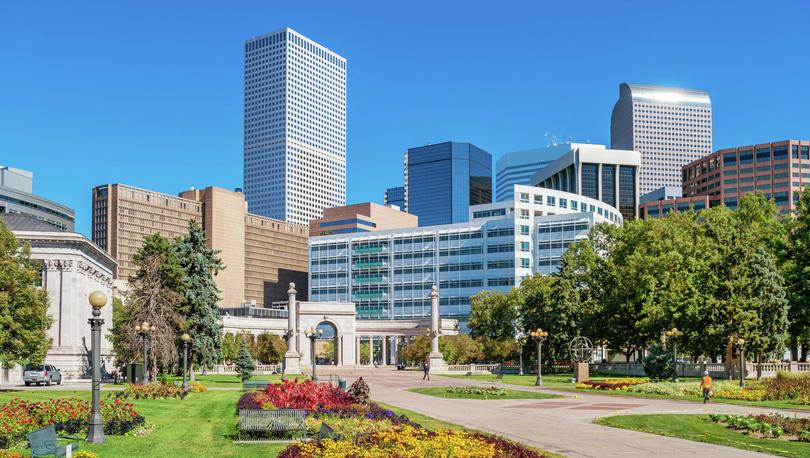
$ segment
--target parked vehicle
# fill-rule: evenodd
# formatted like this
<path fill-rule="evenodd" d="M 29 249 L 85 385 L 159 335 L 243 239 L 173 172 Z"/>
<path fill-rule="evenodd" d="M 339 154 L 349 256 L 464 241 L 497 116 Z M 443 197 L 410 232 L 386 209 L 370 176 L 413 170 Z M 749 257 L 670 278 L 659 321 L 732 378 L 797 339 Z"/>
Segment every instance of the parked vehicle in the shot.
<path fill-rule="evenodd" d="M 28 365 L 24 368 L 23 377 L 26 386 L 30 386 L 32 384 L 42 385 L 43 384 L 50 386 L 53 382 L 61 386 L 62 378 L 61 371 L 53 365 L 45 364 L 43 365 Z"/>

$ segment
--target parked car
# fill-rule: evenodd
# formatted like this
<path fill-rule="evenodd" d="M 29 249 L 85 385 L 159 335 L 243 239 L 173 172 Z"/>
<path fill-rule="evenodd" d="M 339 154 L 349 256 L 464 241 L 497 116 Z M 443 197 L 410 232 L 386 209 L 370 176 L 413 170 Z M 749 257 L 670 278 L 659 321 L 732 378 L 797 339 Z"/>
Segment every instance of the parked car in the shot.
<path fill-rule="evenodd" d="M 61 371 L 52 365 L 45 364 L 43 365 L 28 365 L 24 368 L 23 377 L 26 386 L 30 386 L 32 384 L 42 385 L 43 383 L 49 387 L 53 382 L 61 386 L 62 378 Z"/>

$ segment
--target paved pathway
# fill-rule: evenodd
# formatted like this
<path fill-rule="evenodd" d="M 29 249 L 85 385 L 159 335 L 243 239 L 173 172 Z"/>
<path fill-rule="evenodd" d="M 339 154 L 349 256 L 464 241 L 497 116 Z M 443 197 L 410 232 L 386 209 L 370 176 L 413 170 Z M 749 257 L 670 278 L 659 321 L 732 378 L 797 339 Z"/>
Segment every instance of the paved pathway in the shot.
<path fill-rule="evenodd" d="M 624 414 L 662 414 L 667 413 L 690 414 L 721 413 L 768 413 L 776 410 L 725 404 L 703 404 L 694 402 L 560 391 L 555 392 L 569 397 L 557 399 L 483 400 L 446 399 L 409 392 L 408 388 L 421 386 L 474 385 L 492 385 L 492 383 L 436 376 L 429 382 L 423 382 L 419 373 L 390 373 L 382 375 L 364 375 L 370 386 L 372 399 L 416 411 L 443 420 L 470 428 L 493 433 L 570 457 L 668 457 L 699 456 L 712 458 L 759 456 L 763 454 L 732 448 L 592 424 L 593 420 L 600 417 Z M 513 389 L 536 390 L 536 388 L 507 385 Z M 544 389 L 551 394 L 554 390 Z"/>

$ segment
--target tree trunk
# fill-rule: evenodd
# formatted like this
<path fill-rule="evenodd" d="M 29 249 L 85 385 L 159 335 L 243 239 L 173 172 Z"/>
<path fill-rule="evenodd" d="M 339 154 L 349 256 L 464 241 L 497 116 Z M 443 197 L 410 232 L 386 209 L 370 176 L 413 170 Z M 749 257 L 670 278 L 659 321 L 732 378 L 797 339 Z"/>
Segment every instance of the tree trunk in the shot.
<path fill-rule="evenodd" d="M 803 342 L 801 344 L 801 355 L 800 362 L 807 362 L 808 353 L 808 349 L 807 345 Z"/>
<path fill-rule="evenodd" d="M 194 366 L 193 364 L 189 364 L 189 379 L 190 381 L 194 381 L 196 380 L 195 375 Z"/>
<path fill-rule="evenodd" d="M 760 380 L 762 376 L 762 368 L 763 356 L 762 352 L 759 352 L 757 356 L 757 380 Z"/>
<path fill-rule="evenodd" d="M 794 335 L 795 336 L 791 336 L 790 344 L 791 360 L 792 361 L 798 361 L 800 357 L 799 356 L 799 346 L 798 337 Z"/>
<path fill-rule="evenodd" d="M 732 344 L 731 339 L 729 339 L 726 346 L 726 352 L 725 363 L 727 374 L 728 381 L 733 379 L 733 348 Z"/>

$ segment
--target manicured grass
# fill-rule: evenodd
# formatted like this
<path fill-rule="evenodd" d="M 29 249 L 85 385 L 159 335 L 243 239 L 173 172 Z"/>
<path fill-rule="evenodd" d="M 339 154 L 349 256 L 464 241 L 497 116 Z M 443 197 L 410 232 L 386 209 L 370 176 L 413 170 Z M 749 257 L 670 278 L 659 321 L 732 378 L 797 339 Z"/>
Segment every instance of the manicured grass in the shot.
<path fill-rule="evenodd" d="M 675 437 L 696 441 L 721 445 L 770 454 L 789 457 L 805 457 L 810 456 L 810 443 L 758 438 L 741 433 L 712 422 L 705 415 L 626 415 L 598 418 L 595 423 L 608 426 L 633 430 L 660 435 Z"/>
<path fill-rule="evenodd" d="M 522 386 L 535 386 L 536 375 L 505 375 L 499 380 L 496 375 L 487 374 L 489 375 L 442 375 L 442 377 L 469 379 L 491 382 L 497 382 Z M 571 382 L 572 374 L 555 374 L 543 375 L 543 382 L 545 387 L 558 389 L 559 388 L 566 388 L 575 389 L 575 384 Z M 609 377 L 594 376 L 591 378 L 595 380 Z"/>
<path fill-rule="evenodd" d="M 236 405 L 241 391 L 210 391 L 193 394 L 183 400 L 132 400 L 137 411 L 156 426 L 153 432 L 145 437 L 107 436 L 107 443 L 101 445 L 82 443 L 80 449 L 94 452 L 105 458 L 138 456 L 185 457 L 194 456 L 273 457 L 287 445 L 262 443 L 250 444 L 233 444 L 236 434 Z M 55 391 L 38 390 L 34 391 L 0 392 L 0 402 L 4 403 L 16 397 L 34 400 L 40 400 L 55 397 L 73 397 L 89 399 L 90 391 Z"/>
<path fill-rule="evenodd" d="M 226 375 L 222 374 L 218 375 L 211 374 L 207 375 L 198 375 L 195 376 L 196 381 L 210 388 L 242 388 L 242 380 L 236 375 Z M 281 382 L 281 376 L 279 375 L 273 374 L 271 375 L 255 375 L 249 380 L 254 381 L 264 381 Z M 177 382 L 182 382 L 182 377 L 174 376 L 170 378 Z M 298 378 L 303 379 L 308 377 L 300 376 Z"/>
<path fill-rule="evenodd" d="M 506 394 L 501 396 L 495 396 L 484 394 L 472 394 L 452 393 L 448 391 L 450 387 L 425 387 L 421 388 L 414 388 L 407 390 L 412 392 L 444 398 L 459 399 L 492 400 L 523 399 L 540 399 L 561 398 L 562 396 L 533 391 L 529 391 L 505 389 Z"/>

